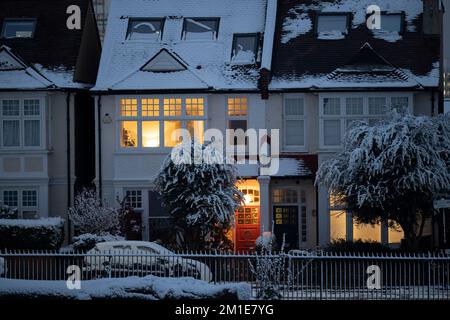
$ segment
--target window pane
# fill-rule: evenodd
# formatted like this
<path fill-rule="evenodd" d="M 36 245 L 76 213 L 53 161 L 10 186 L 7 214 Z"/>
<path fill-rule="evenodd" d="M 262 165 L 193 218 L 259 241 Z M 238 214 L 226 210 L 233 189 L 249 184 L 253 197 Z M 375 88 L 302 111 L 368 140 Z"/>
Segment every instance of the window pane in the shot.
<path fill-rule="evenodd" d="M 164 99 L 164 116 L 181 116 L 182 114 L 182 99 L 176 98 L 171 98 L 169 99 Z"/>
<path fill-rule="evenodd" d="M 370 97 L 369 100 L 369 114 L 372 115 L 382 115 L 386 114 L 386 98 L 382 97 Z"/>
<path fill-rule="evenodd" d="M 228 123 L 228 129 L 233 130 L 234 130 L 234 132 L 230 132 L 228 136 L 228 143 L 234 145 L 242 145 L 246 144 L 246 142 L 247 120 L 230 120 Z M 244 131 L 243 132 L 239 131 L 236 131 L 240 129 Z"/>
<path fill-rule="evenodd" d="M 143 40 L 158 41 L 160 38 L 163 21 L 160 19 L 130 19 L 127 37 L 128 40 Z"/>
<path fill-rule="evenodd" d="M 349 115 L 362 115 L 363 113 L 363 98 L 347 98 L 346 101 L 346 114 Z"/>
<path fill-rule="evenodd" d="M 340 98 L 324 98 L 324 115 L 340 115 Z"/>
<path fill-rule="evenodd" d="M 326 32 L 339 31 L 342 33 L 347 33 L 347 16 L 345 15 L 319 15 L 318 20 L 317 32 L 319 33 Z"/>
<path fill-rule="evenodd" d="M 16 147 L 20 146 L 20 121 L 18 120 L 4 120 L 3 123 L 3 146 L 6 147 Z"/>
<path fill-rule="evenodd" d="M 298 195 L 297 190 L 289 189 L 275 189 L 273 192 L 274 203 L 281 204 L 291 204 L 298 203 Z"/>
<path fill-rule="evenodd" d="M 121 130 L 121 147 L 126 148 L 130 147 L 134 148 L 138 146 L 137 128 L 138 126 L 137 121 L 122 121 L 120 122 Z"/>
<path fill-rule="evenodd" d="M 18 116 L 20 115 L 19 106 L 19 100 L 3 100 L 2 103 L 2 115 L 5 116 Z"/>
<path fill-rule="evenodd" d="M 142 109 L 142 116 L 145 117 L 158 117 L 159 115 L 159 99 L 142 99 L 141 103 Z"/>
<path fill-rule="evenodd" d="M 354 241 L 360 240 L 365 241 L 372 241 L 381 242 L 381 228 L 380 224 L 375 225 L 373 226 L 369 224 L 358 224 L 354 222 L 353 225 L 353 235 Z"/>
<path fill-rule="evenodd" d="M 286 145 L 291 146 L 303 146 L 304 144 L 304 120 L 287 120 L 285 121 L 286 131 Z"/>
<path fill-rule="evenodd" d="M 388 232 L 388 240 L 390 244 L 397 244 L 401 243 L 402 239 L 404 239 L 404 233 L 400 225 L 394 223 L 392 227 L 389 227 Z"/>
<path fill-rule="evenodd" d="M 391 98 L 391 106 L 394 111 L 394 109 L 400 112 L 401 111 L 405 111 L 407 110 L 409 105 L 409 101 L 408 97 L 395 97 Z"/>
<path fill-rule="evenodd" d="M 242 97 L 240 98 L 228 98 L 228 115 L 231 116 L 247 116 L 248 112 L 248 104 L 247 99 L 246 97 Z"/>
<path fill-rule="evenodd" d="M 339 120 L 324 120 L 324 145 L 329 146 L 335 146 L 340 144 L 341 137 L 341 121 Z"/>
<path fill-rule="evenodd" d="M 288 116 L 303 116 L 304 114 L 304 100 L 302 99 L 285 99 L 285 115 Z"/>
<path fill-rule="evenodd" d="M 5 21 L 4 23 L 4 27 L 2 33 L 2 37 L 7 38 L 32 38 L 33 36 L 34 30 L 34 26 L 35 22 L 33 21 L 20 20 L 17 20 L 13 21 Z"/>
<path fill-rule="evenodd" d="M 199 142 L 203 144 L 204 142 L 204 121 L 188 121 L 186 127 L 186 129 L 190 132 L 191 138 L 191 139 L 194 138 Z"/>
<path fill-rule="evenodd" d="M 140 190 L 127 190 L 125 194 L 127 203 L 131 207 L 139 209 L 142 208 L 142 191 Z"/>
<path fill-rule="evenodd" d="M 24 100 L 24 115 L 27 116 L 39 116 L 40 114 L 40 101 L 36 99 L 31 99 L 33 100 L 26 99 L 28 100 Z"/>
<path fill-rule="evenodd" d="M 176 130 L 182 129 L 182 125 L 181 121 L 164 121 L 164 146 L 167 147 L 173 147 L 180 143 L 182 139 L 181 135 L 177 134 L 176 135 Z"/>
<path fill-rule="evenodd" d="M 13 207 L 17 207 L 18 205 L 18 191 L 12 191 L 6 190 L 4 191 L 3 192 L 3 203 L 8 206 Z"/>
<path fill-rule="evenodd" d="M 204 116 L 204 99 L 202 98 L 186 98 L 186 115 L 189 116 Z"/>
<path fill-rule="evenodd" d="M 346 239 L 346 212 L 344 211 L 330 211 L 330 239 L 331 241 L 335 241 L 341 239 Z"/>
<path fill-rule="evenodd" d="M 135 117 L 138 115 L 137 110 L 137 99 L 121 99 L 120 102 L 121 116 L 126 117 Z"/>
<path fill-rule="evenodd" d="M 23 191 L 22 192 L 22 206 L 25 207 L 37 207 L 37 191 L 35 190 L 25 190 Z"/>
<path fill-rule="evenodd" d="M 385 15 L 387 14 L 382 14 L 381 17 L 381 30 L 389 32 L 396 32 L 400 33 L 401 31 L 402 19 L 402 15 L 398 14 L 391 14 Z"/>
<path fill-rule="evenodd" d="M 160 147 L 160 125 L 159 121 L 143 121 L 142 124 L 142 141 L 143 147 Z"/>
<path fill-rule="evenodd" d="M 24 146 L 39 146 L 40 144 L 40 120 L 24 120 Z"/>
<path fill-rule="evenodd" d="M 218 25 L 219 19 L 202 19 L 186 18 L 185 21 L 183 34 L 185 39 L 189 40 L 194 39 L 204 39 L 209 40 L 217 38 Z"/>
<path fill-rule="evenodd" d="M 238 63 L 254 63 L 256 59 L 257 36 L 253 35 L 235 35 L 234 42 L 233 46 L 232 61 Z"/>

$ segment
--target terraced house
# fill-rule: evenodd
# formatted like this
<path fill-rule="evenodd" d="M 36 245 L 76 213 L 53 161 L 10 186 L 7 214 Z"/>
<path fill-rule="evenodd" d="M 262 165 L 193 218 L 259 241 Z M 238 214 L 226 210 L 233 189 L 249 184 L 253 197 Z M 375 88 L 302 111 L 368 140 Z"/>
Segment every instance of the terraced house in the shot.
<path fill-rule="evenodd" d="M 96 85 L 91 91 L 96 98 L 96 184 L 100 193 L 110 201 L 127 196 L 142 222 L 142 239 L 155 240 L 164 235 L 167 216 L 160 204 L 153 182 L 165 157 L 179 140 L 171 133 L 180 128 L 187 129 L 202 142 L 210 138 L 204 136 L 204 130 L 214 128 L 223 132 L 227 129 L 279 129 L 279 136 L 269 131 L 266 137 L 273 150 L 279 140 L 279 170 L 270 174 L 263 173 L 259 164 L 237 165 L 244 182 L 238 186 L 246 196 L 246 205 L 236 212 L 236 225 L 232 236 L 237 250 L 252 249 L 260 232 L 274 230 L 279 239 L 285 233 L 288 248 L 310 248 L 339 238 L 372 240 L 395 245 L 403 239 L 402 231 L 385 225 L 373 226 L 355 225 L 351 215 L 324 190 L 315 188 L 314 181 L 318 166 L 340 149 L 343 136 L 355 120 L 364 120 L 371 124 L 385 118 L 391 109 L 401 108 L 415 114 L 433 115 L 443 111 L 441 64 L 441 10 L 439 2 L 430 0 L 374 1 L 340 0 L 330 1 L 257 0 L 241 1 L 171 0 L 137 1 L 111 0 L 103 51 Z M 378 29 L 369 28 L 368 19 L 374 12 L 366 11 L 370 5 L 378 5 L 381 24 Z M 241 143 L 251 147 L 249 140 L 237 141 L 230 139 L 232 148 Z"/>
<path fill-rule="evenodd" d="M 45 1 L 19 0 L 19 1 L 0 1 L 0 201 L 18 210 L 19 218 L 31 218 L 53 216 L 67 217 L 67 207 L 71 205 L 71 200 L 76 187 L 89 184 L 95 175 L 94 164 L 93 101 L 88 90 L 95 82 L 100 54 L 100 48 L 95 20 L 89 0 L 55 0 Z M 80 9 L 80 29 L 68 29 L 66 22 L 68 18 L 67 9 L 72 4 Z"/>

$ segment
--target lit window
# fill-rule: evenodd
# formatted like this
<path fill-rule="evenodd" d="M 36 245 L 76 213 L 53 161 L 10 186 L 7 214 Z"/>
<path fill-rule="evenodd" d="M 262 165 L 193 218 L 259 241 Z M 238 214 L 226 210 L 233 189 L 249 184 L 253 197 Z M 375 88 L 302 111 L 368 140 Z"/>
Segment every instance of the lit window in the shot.
<path fill-rule="evenodd" d="M 171 116 L 169 117 L 177 116 L 181 116 L 182 114 L 182 99 L 176 98 L 178 99 L 172 98 L 168 99 L 164 99 L 164 116 Z"/>
<path fill-rule="evenodd" d="M 219 22 L 219 18 L 187 18 L 184 20 L 183 33 L 183 39 L 190 40 L 195 40 L 202 39 L 209 40 L 216 39 L 217 37 Z"/>
<path fill-rule="evenodd" d="M 388 238 L 390 244 L 400 244 L 401 242 L 404 238 L 404 233 L 400 225 L 392 221 L 389 221 Z"/>
<path fill-rule="evenodd" d="M 182 141 L 182 137 L 176 132 L 181 129 L 182 129 L 182 122 L 180 121 L 164 121 L 164 146 L 167 147 L 174 147 Z"/>
<path fill-rule="evenodd" d="M 345 211 L 341 211 L 333 210 L 331 211 L 330 212 L 330 239 L 331 241 L 335 241 L 341 239 L 346 239 L 346 225 L 347 215 Z"/>
<path fill-rule="evenodd" d="M 189 116 L 203 116 L 204 114 L 204 103 L 203 98 L 186 98 L 186 115 Z"/>
<path fill-rule="evenodd" d="M 303 146 L 305 138 L 304 135 L 305 128 L 304 127 L 304 99 L 285 99 L 284 110 L 284 117 L 285 139 L 285 145 L 289 147 L 290 146 Z"/>
<path fill-rule="evenodd" d="M 2 33 L 2 38 L 34 38 L 34 33 L 36 21 L 33 19 L 19 19 L 15 20 L 11 19 L 6 19 L 3 24 Z"/>
<path fill-rule="evenodd" d="M 252 64 L 256 62 L 258 47 L 258 34 L 234 34 L 232 56 L 232 62 L 238 64 Z"/>
<path fill-rule="evenodd" d="M 126 148 L 136 148 L 138 145 L 138 140 L 137 129 L 138 125 L 137 121 L 122 121 L 120 122 L 121 126 L 120 130 L 121 136 L 121 147 Z"/>
<path fill-rule="evenodd" d="M 22 193 L 22 206 L 25 207 L 37 207 L 37 191 L 35 190 L 23 190 Z"/>
<path fill-rule="evenodd" d="M 192 138 L 193 138 L 197 140 L 199 142 L 203 144 L 204 140 L 204 121 L 187 121 L 186 128 L 189 132 L 192 140 Z"/>
<path fill-rule="evenodd" d="M 143 121 L 142 124 L 142 141 L 143 147 L 160 147 L 160 125 L 159 121 Z"/>
<path fill-rule="evenodd" d="M 228 98 L 228 115 L 231 116 L 247 116 L 248 112 L 248 104 L 246 96 L 241 98 Z"/>
<path fill-rule="evenodd" d="M 138 114 L 137 99 L 121 99 L 120 102 L 121 116 L 126 117 L 136 117 Z"/>
<path fill-rule="evenodd" d="M 247 188 L 240 188 L 239 190 L 244 194 L 245 204 L 248 205 L 259 205 L 260 201 L 260 194 L 259 190 Z"/>
<path fill-rule="evenodd" d="M 135 18 L 129 20 L 127 35 L 127 40 L 139 40 L 158 41 L 161 39 L 162 31 L 164 23 L 164 19 L 133 19 Z"/>
<path fill-rule="evenodd" d="M 128 190 L 125 192 L 126 200 L 127 204 L 133 208 L 138 209 L 142 208 L 142 191 L 140 190 Z"/>
<path fill-rule="evenodd" d="M 382 97 L 369 97 L 368 103 L 369 105 L 369 115 L 382 115 L 386 114 L 387 109 L 386 104 L 386 98 Z"/>
<path fill-rule="evenodd" d="M 381 14 L 381 31 L 388 32 L 393 32 L 400 33 L 402 32 L 403 16 L 402 14 Z"/>
<path fill-rule="evenodd" d="M 317 21 L 317 32 L 320 37 L 327 36 L 334 37 L 338 36 L 342 36 L 348 33 L 348 14 L 319 14 Z"/>
<path fill-rule="evenodd" d="M 353 224 L 353 237 L 354 241 L 360 240 L 365 241 L 372 241 L 381 242 L 381 225 L 379 224 L 374 225 L 368 224 L 357 224 L 355 221 Z"/>
<path fill-rule="evenodd" d="M 159 99 L 142 99 L 142 116 L 145 117 L 158 117 L 159 115 Z"/>

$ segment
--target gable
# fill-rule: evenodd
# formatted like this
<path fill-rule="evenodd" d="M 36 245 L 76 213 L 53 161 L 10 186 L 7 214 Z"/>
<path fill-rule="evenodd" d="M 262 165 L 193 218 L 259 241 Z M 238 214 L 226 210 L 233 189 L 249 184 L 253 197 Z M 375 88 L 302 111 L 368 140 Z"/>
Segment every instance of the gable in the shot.
<path fill-rule="evenodd" d="M 171 54 L 166 50 L 162 50 L 157 54 L 148 62 L 141 68 L 142 71 L 157 72 L 171 72 L 182 71 L 187 69 L 185 65 L 183 64 Z"/>
<path fill-rule="evenodd" d="M 14 57 L 7 51 L 3 49 L 1 50 L 0 51 L 0 71 L 18 70 L 22 70 L 26 67 Z"/>

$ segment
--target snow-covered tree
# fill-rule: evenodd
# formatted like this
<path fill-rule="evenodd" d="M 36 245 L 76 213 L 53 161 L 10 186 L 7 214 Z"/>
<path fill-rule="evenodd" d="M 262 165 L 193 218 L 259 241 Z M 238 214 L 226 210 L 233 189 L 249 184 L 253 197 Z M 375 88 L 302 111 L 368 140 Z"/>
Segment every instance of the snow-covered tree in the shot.
<path fill-rule="evenodd" d="M 237 178 L 237 171 L 234 165 L 224 163 L 222 152 L 216 149 L 212 144 L 203 145 L 195 141 L 189 141 L 173 147 L 172 154 L 167 157 L 156 180 L 156 184 L 164 205 L 170 215 L 172 231 L 176 238 L 176 242 L 179 248 L 195 250 L 212 249 L 222 249 L 227 242 L 227 234 L 233 225 L 235 209 L 243 203 L 243 196 L 236 186 Z"/>
<path fill-rule="evenodd" d="M 108 234 L 118 234 L 120 229 L 120 215 L 117 209 L 109 206 L 105 200 L 101 201 L 94 190 L 90 189 L 83 189 L 75 198 L 73 207 L 69 208 L 69 217 L 77 231 L 81 234 L 103 235 Z"/>
<path fill-rule="evenodd" d="M 316 179 L 316 184 L 326 186 L 331 194 L 338 195 L 354 215 L 359 223 L 378 223 L 382 221 L 389 223 L 398 223 L 404 231 L 406 243 L 410 248 L 417 249 L 426 221 L 431 216 L 433 209 L 433 199 L 439 195 L 448 193 L 450 189 L 450 117 L 441 115 L 433 118 L 423 116 L 419 117 L 407 114 L 394 113 L 387 119 L 374 126 L 369 126 L 361 122 L 349 130 L 343 141 L 343 150 L 332 159 L 323 163 L 319 169 Z"/>

